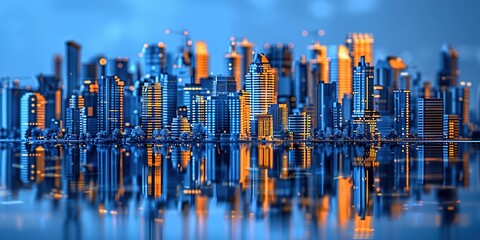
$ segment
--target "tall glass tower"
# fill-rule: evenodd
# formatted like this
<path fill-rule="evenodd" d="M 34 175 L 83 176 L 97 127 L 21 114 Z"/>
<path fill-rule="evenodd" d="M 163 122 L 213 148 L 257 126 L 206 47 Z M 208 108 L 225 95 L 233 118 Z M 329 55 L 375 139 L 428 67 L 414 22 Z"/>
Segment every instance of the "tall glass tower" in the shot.
<path fill-rule="evenodd" d="M 374 109 L 374 69 L 365 59 L 362 55 L 357 67 L 354 69 L 353 84 L 353 123 L 354 125 L 352 129 L 355 133 L 361 134 L 365 136 L 369 136 L 376 131 L 376 119 L 379 117 L 377 112 Z"/>
<path fill-rule="evenodd" d="M 104 131 L 110 134 L 117 129 L 121 132 L 123 132 L 123 127 L 124 95 L 124 83 L 121 79 L 117 77 L 110 76 L 108 77 L 101 77 L 98 82 L 98 99 L 97 108 L 98 118 L 97 120 L 98 132 Z"/>
<path fill-rule="evenodd" d="M 249 70 L 246 76 L 245 87 L 246 85 L 246 91 L 250 93 L 250 101 L 251 115 L 250 113 L 251 124 L 255 121 L 255 117 L 260 114 L 266 114 L 268 110 L 268 106 L 277 102 L 275 91 L 275 83 L 276 79 L 268 60 L 263 53 L 257 53 L 254 58 L 254 61 L 250 65 Z"/>

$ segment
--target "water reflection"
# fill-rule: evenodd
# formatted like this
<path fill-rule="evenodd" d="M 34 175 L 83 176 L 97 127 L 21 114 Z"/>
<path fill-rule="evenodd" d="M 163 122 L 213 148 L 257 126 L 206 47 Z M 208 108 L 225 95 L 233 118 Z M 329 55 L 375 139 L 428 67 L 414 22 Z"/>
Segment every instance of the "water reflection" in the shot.
<path fill-rule="evenodd" d="M 480 207 L 478 201 L 479 171 L 478 150 L 470 144 L 449 143 L 425 145 L 408 144 L 388 145 L 352 145 L 348 146 L 292 144 L 218 144 L 208 143 L 192 145 L 97 145 L 31 145 L 9 144 L 1 145 L 0 178 L 0 219 L 18 219 L 14 222 L 1 221 L 0 229 L 10 237 L 17 236 L 32 237 L 39 233 L 45 236 L 69 239 L 85 239 L 91 237 L 147 239 L 169 237 L 208 239 L 213 237 L 234 239 L 265 238 L 277 239 L 292 238 L 384 238 L 394 233 L 400 236 L 458 236 L 475 233 L 479 218 L 475 213 Z M 43 222 L 40 226 L 22 224 L 28 222 Z M 465 232 L 452 231 L 461 227 Z"/>

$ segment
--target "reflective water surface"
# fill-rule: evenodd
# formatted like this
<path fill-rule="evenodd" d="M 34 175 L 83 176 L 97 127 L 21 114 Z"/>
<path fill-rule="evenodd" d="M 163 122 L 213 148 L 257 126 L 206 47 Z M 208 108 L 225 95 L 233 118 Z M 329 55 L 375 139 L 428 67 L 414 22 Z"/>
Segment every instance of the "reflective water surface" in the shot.
<path fill-rule="evenodd" d="M 100 146 L 0 144 L 0 239 L 163 239 L 340 239 L 363 238 L 392 239 L 418 238 L 431 239 L 472 239 L 480 235 L 480 147 L 470 143 L 448 143 L 429 145 L 416 144 L 336 146 L 332 145 L 267 144 L 221 144 L 133 146 L 109 145 Z"/>

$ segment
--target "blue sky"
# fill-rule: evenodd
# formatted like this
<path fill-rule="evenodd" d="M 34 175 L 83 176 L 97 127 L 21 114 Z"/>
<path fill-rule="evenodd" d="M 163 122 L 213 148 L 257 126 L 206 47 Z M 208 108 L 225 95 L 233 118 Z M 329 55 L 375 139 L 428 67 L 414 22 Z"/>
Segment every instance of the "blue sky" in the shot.
<path fill-rule="evenodd" d="M 137 54 L 144 43 L 163 41 L 169 50 L 176 50 L 180 43 L 180 37 L 164 34 L 165 28 L 190 30 L 192 39 L 207 41 L 211 57 L 211 70 L 215 73 L 221 73 L 224 54 L 227 50 L 230 36 L 247 37 L 259 47 L 266 43 L 291 42 L 295 44 L 295 58 L 305 53 L 305 47 L 311 40 L 301 36 L 301 30 L 326 29 L 326 35 L 319 41 L 324 44 L 335 44 L 342 43 L 347 32 L 372 32 L 375 37 L 375 58 L 391 55 L 403 56 L 408 63 L 422 71 L 425 79 L 433 79 L 439 67 L 439 49 L 444 42 L 448 42 L 458 49 L 461 55 L 461 80 L 473 82 L 475 89 L 480 81 L 477 72 L 480 66 L 480 33 L 476 24 L 480 22 L 480 1 L 466 0 L 314 0 L 177 0 L 173 1 L 153 0 L 90 0 L 76 1 L 54 0 L 0 0 L 0 77 L 32 76 L 41 73 L 52 73 L 52 58 L 55 53 L 64 53 L 66 40 L 74 39 L 83 46 L 82 56 L 85 61 L 102 52 L 108 57 L 126 56 L 133 60 L 138 60 Z"/>

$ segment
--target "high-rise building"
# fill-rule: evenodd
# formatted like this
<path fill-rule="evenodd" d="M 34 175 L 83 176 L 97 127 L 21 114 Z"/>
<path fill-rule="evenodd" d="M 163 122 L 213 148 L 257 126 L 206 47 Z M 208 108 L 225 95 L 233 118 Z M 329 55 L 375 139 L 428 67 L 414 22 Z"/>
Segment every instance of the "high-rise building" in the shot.
<path fill-rule="evenodd" d="M 367 33 L 349 33 L 346 38 L 346 45 L 349 50 L 349 54 L 352 61 L 352 69 L 354 69 L 355 65 L 359 62 L 361 57 L 364 56 L 365 58 L 365 62 L 370 63 L 368 64 L 373 64 L 373 47 L 374 39 L 372 35 Z"/>
<path fill-rule="evenodd" d="M 458 65 L 458 61 L 459 55 L 458 51 L 448 44 L 443 44 L 441 51 L 441 68 L 438 73 L 438 77 L 437 81 L 441 91 L 445 91 L 452 87 L 456 87 L 458 82 L 458 78 L 460 71 Z"/>
<path fill-rule="evenodd" d="M 337 93 L 338 99 L 343 99 L 344 95 L 352 93 L 352 63 L 351 59 L 349 55 L 349 51 L 347 47 L 343 45 L 334 45 L 328 47 L 328 56 L 330 59 L 330 65 L 329 69 L 330 73 L 329 80 L 330 83 L 337 82 Z"/>
<path fill-rule="evenodd" d="M 459 137 L 459 119 L 458 115 L 449 115 L 445 114 L 443 118 L 443 135 L 444 139 L 458 139 Z"/>
<path fill-rule="evenodd" d="M 281 138 L 285 137 L 285 132 L 288 131 L 288 117 L 289 113 L 288 106 L 285 104 L 273 104 L 268 107 L 268 109 L 267 114 L 271 115 L 273 120 L 273 133 L 274 137 L 278 137 Z"/>
<path fill-rule="evenodd" d="M 235 78 L 236 86 L 236 91 L 240 91 L 242 88 L 243 77 L 242 76 L 242 55 L 237 52 L 236 49 L 236 44 L 233 40 L 230 44 L 229 52 L 224 56 L 225 60 L 225 66 L 226 66 L 225 70 L 224 70 L 227 75 L 227 76 L 231 76 Z"/>
<path fill-rule="evenodd" d="M 80 95 L 75 95 L 75 94 L 70 96 L 69 101 L 69 106 L 66 110 L 66 114 L 65 127 L 68 135 L 79 136 L 81 128 L 81 118 L 82 108 L 83 110 L 85 106 L 84 103 L 85 103 L 83 97 Z"/>
<path fill-rule="evenodd" d="M 246 76 L 246 80 L 245 82 L 246 90 L 250 95 L 250 113 L 251 124 L 255 121 L 255 117 L 260 114 L 267 114 L 268 106 L 277 102 L 275 95 L 275 75 L 271 68 L 268 60 L 264 54 L 260 54 L 256 53 L 254 61 L 250 65 L 249 71 Z"/>
<path fill-rule="evenodd" d="M 98 84 L 96 80 L 84 80 L 82 87 L 80 89 L 80 93 L 84 101 L 84 108 L 80 110 L 81 120 L 80 131 L 85 133 L 89 133 L 94 137 L 97 133 L 98 129 L 97 116 L 98 112 L 97 108 L 98 100 Z"/>
<path fill-rule="evenodd" d="M 307 103 L 308 93 L 308 79 L 309 73 L 308 68 L 308 64 L 304 55 L 302 55 L 300 59 L 296 62 L 295 71 L 295 80 L 294 89 L 295 87 L 294 93 L 296 99 L 295 106 L 302 106 Z"/>
<path fill-rule="evenodd" d="M 37 77 L 39 85 L 38 91 L 44 96 L 46 101 L 45 112 L 46 126 L 47 128 L 51 127 L 52 120 L 57 121 L 61 120 L 62 114 L 62 92 L 61 79 L 57 79 L 54 75 L 50 76 L 40 75 Z"/>
<path fill-rule="evenodd" d="M 332 129 L 339 129 L 342 125 L 340 116 L 338 110 L 341 114 L 341 108 L 337 98 L 337 82 L 325 83 L 322 80 L 317 87 L 317 104 L 318 108 L 317 113 L 318 113 L 317 120 L 317 128 L 324 130 L 328 128 Z"/>
<path fill-rule="evenodd" d="M 272 140 L 273 138 L 273 119 L 271 115 L 267 114 L 260 114 L 255 116 L 255 121 L 257 124 L 257 139 L 260 140 Z"/>
<path fill-rule="evenodd" d="M 240 82 L 241 88 L 245 88 L 245 76 L 248 74 L 250 66 L 253 60 L 253 49 L 254 45 L 251 41 L 250 43 L 246 38 L 243 38 L 242 41 L 236 43 L 237 47 L 238 53 L 242 55 L 242 65 L 241 78 Z"/>
<path fill-rule="evenodd" d="M 236 87 L 236 80 L 234 77 L 214 76 L 213 79 L 213 88 L 211 94 L 214 96 L 236 92 L 237 92 Z"/>
<path fill-rule="evenodd" d="M 277 93 L 278 97 L 278 101 L 290 105 L 290 100 L 292 96 L 293 92 L 293 74 L 292 70 L 293 56 L 293 44 L 282 44 L 280 43 L 275 45 L 266 44 L 265 46 L 266 56 L 272 68 L 276 70 L 278 76 Z"/>
<path fill-rule="evenodd" d="M 81 84 L 80 78 L 81 64 L 81 46 L 77 43 L 73 41 L 69 41 L 66 43 L 67 61 L 67 80 L 66 93 L 64 96 L 67 100 L 75 91 Z"/>
<path fill-rule="evenodd" d="M 223 137 L 230 138 L 230 121 L 228 100 L 228 96 L 224 94 L 216 96 L 207 96 L 206 121 L 206 125 L 207 137 L 213 140 L 217 140 Z"/>
<path fill-rule="evenodd" d="M 291 133 L 292 133 L 294 141 L 295 140 L 307 140 L 311 135 L 311 119 L 310 115 L 305 112 L 299 112 L 301 113 L 297 113 L 291 114 L 289 116 L 289 124 L 288 128 Z"/>
<path fill-rule="evenodd" d="M 180 139 L 181 136 L 183 132 L 191 133 L 191 129 L 190 124 L 187 118 L 181 115 L 179 115 L 174 118 L 173 118 L 171 126 L 171 136 L 176 140 Z"/>
<path fill-rule="evenodd" d="M 248 103 L 249 101 L 248 95 L 243 91 L 233 93 L 228 93 L 228 103 L 230 126 L 231 140 L 247 140 L 250 136 L 250 108 Z"/>
<path fill-rule="evenodd" d="M 199 123 L 203 125 L 204 127 L 206 124 L 206 117 L 207 112 L 206 111 L 207 105 L 207 101 L 206 96 L 198 95 L 196 95 L 192 101 L 191 110 L 189 113 L 189 119 L 191 119 L 192 124 L 196 124 Z"/>
<path fill-rule="evenodd" d="M 166 73 L 160 74 L 160 80 L 162 87 L 162 115 L 163 119 L 162 122 L 164 127 L 170 127 L 172 120 L 176 115 L 177 105 L 177 77 Z"/>
<path fill-rule="evenodd" d="M 309 64 L 311 68 L 310 71 L 315 77 L 314 76 L 315 81 L 321 81 L 328 82 L 329 80 L 329 61 L 327 55 L 327 46 L 323 45 L 322 46 L 319 42 L 315 42 L 310 45 L 306 47 L 310 53 L 310 55 Z"/>
<path fill-rule="evenodd" d="M 144 74 L 144 76 L 148 75 L 158 77 L 161 75 L 159 74 L 166 72 L 167 58 L 166 45 L 160 41 L 158 44 L 144 44 L 141 55 Z"/>
<path fill-rule="evenodd" d="M 352 116 L 353 120 L 353 126 L 352 131 L 353 135 L 358 134 L 369 137 L 376 132 L 376 121 L 378 117 L 378 113 L 374 109 L 374 68 L 370 64 L 366 62 L 364 57 L 361 57 L 357 67 L 354 69 L 353 84 L 353 112 Z"/>
<path fill-rule="evenodd" d="M 417 119 L 418 133 L 418 137 L 422 139 L 443 139 L 443 118 L 444 112 L 442 99 L 434 98 L 427 99 L 419 98 L 418 101 L 417 112 L 418 110 Z"/>
<path fill-rule="evenodd" d="M 108 76 L 106 77 L 101 77 L 98 82 L 98 94 L 97 115 L 97 119 L 98 133 L 103 131 L 110 135 L 114 130 L 118 130 L 123 133 L 124 105 L 124 82 L 119 78 L 115 76 Z"/>
<path fill-rule="evenodd" d="M 378 60 L 375 69 L 374 89 L 375 93 L 374 106 L 375 110 L 379 112 L 381 116 L 393 116 L 394 109 L 393 91 L 401 89 L 402 90 L 410 90 L 409 77 L 405 76 L 406 72 L 403 71 L 408 67 L 406 65 L 400 57 L 395 57 L 391 56 L 384 60 Z"/>
<path fill-rule="evenodd" d="M 143 84 L 142 93 L 142 100 L 141 127 L 145 134 L 147 138 L 152 138 L 154 129 L 158 129 L 159 130 L 163 128 L 163 124 L 162 107 L 162 87 L 160 82 L 147 81 Z"/>
<path fill-rule="evenodd" d="M 46 101 L 43 95 L 37 92 L 29 92 L 24 94 L 21 98 L 20 102 L 20 137 L 23 138 L 28 129 L 39 128 L 43 130 L 45 129 L 45 109 Z"/>
<path fill-rule="evenodd" d="M 201 41 L 197 41 L 195 45 L 195 84 L 200 84 L 200 80 L 201 78 L 205 78 L 209 76 L 209 54 L 207 49 L 207 45 L 205 42 Z"/>
<path fill-rule="evenodd" d="M 398 135 L 402 138 L 408 138 L 410 131 L 410 90 L 396 90 L 393 92 L 394 106 L 394 128 Z"/>
<path fill-rule="evenodd" d="M 118 57 L 110 61 L 113 64 L 109 64 L 110 68 L 110 75 L 119 77 L 123 81 L 124 81 L 125 86 L 129 86 L 133 85 L 133 82 L 132 77 L 128 70 L 129 59 L 126 57 Z"/>
<path fill-rule="evenodd" d="M 456 99 L 453 100 L 456 104 L 454 113 L 455 112 L 459 117 L 460 123 L 460 126 L 467 126 L 470 122 L 470 111 L 469 107 L 470 97 L 470 92 L 471 82 L 465 82 L 461 81 L 459 87 L 455 88 L 456 94 Z"/>

